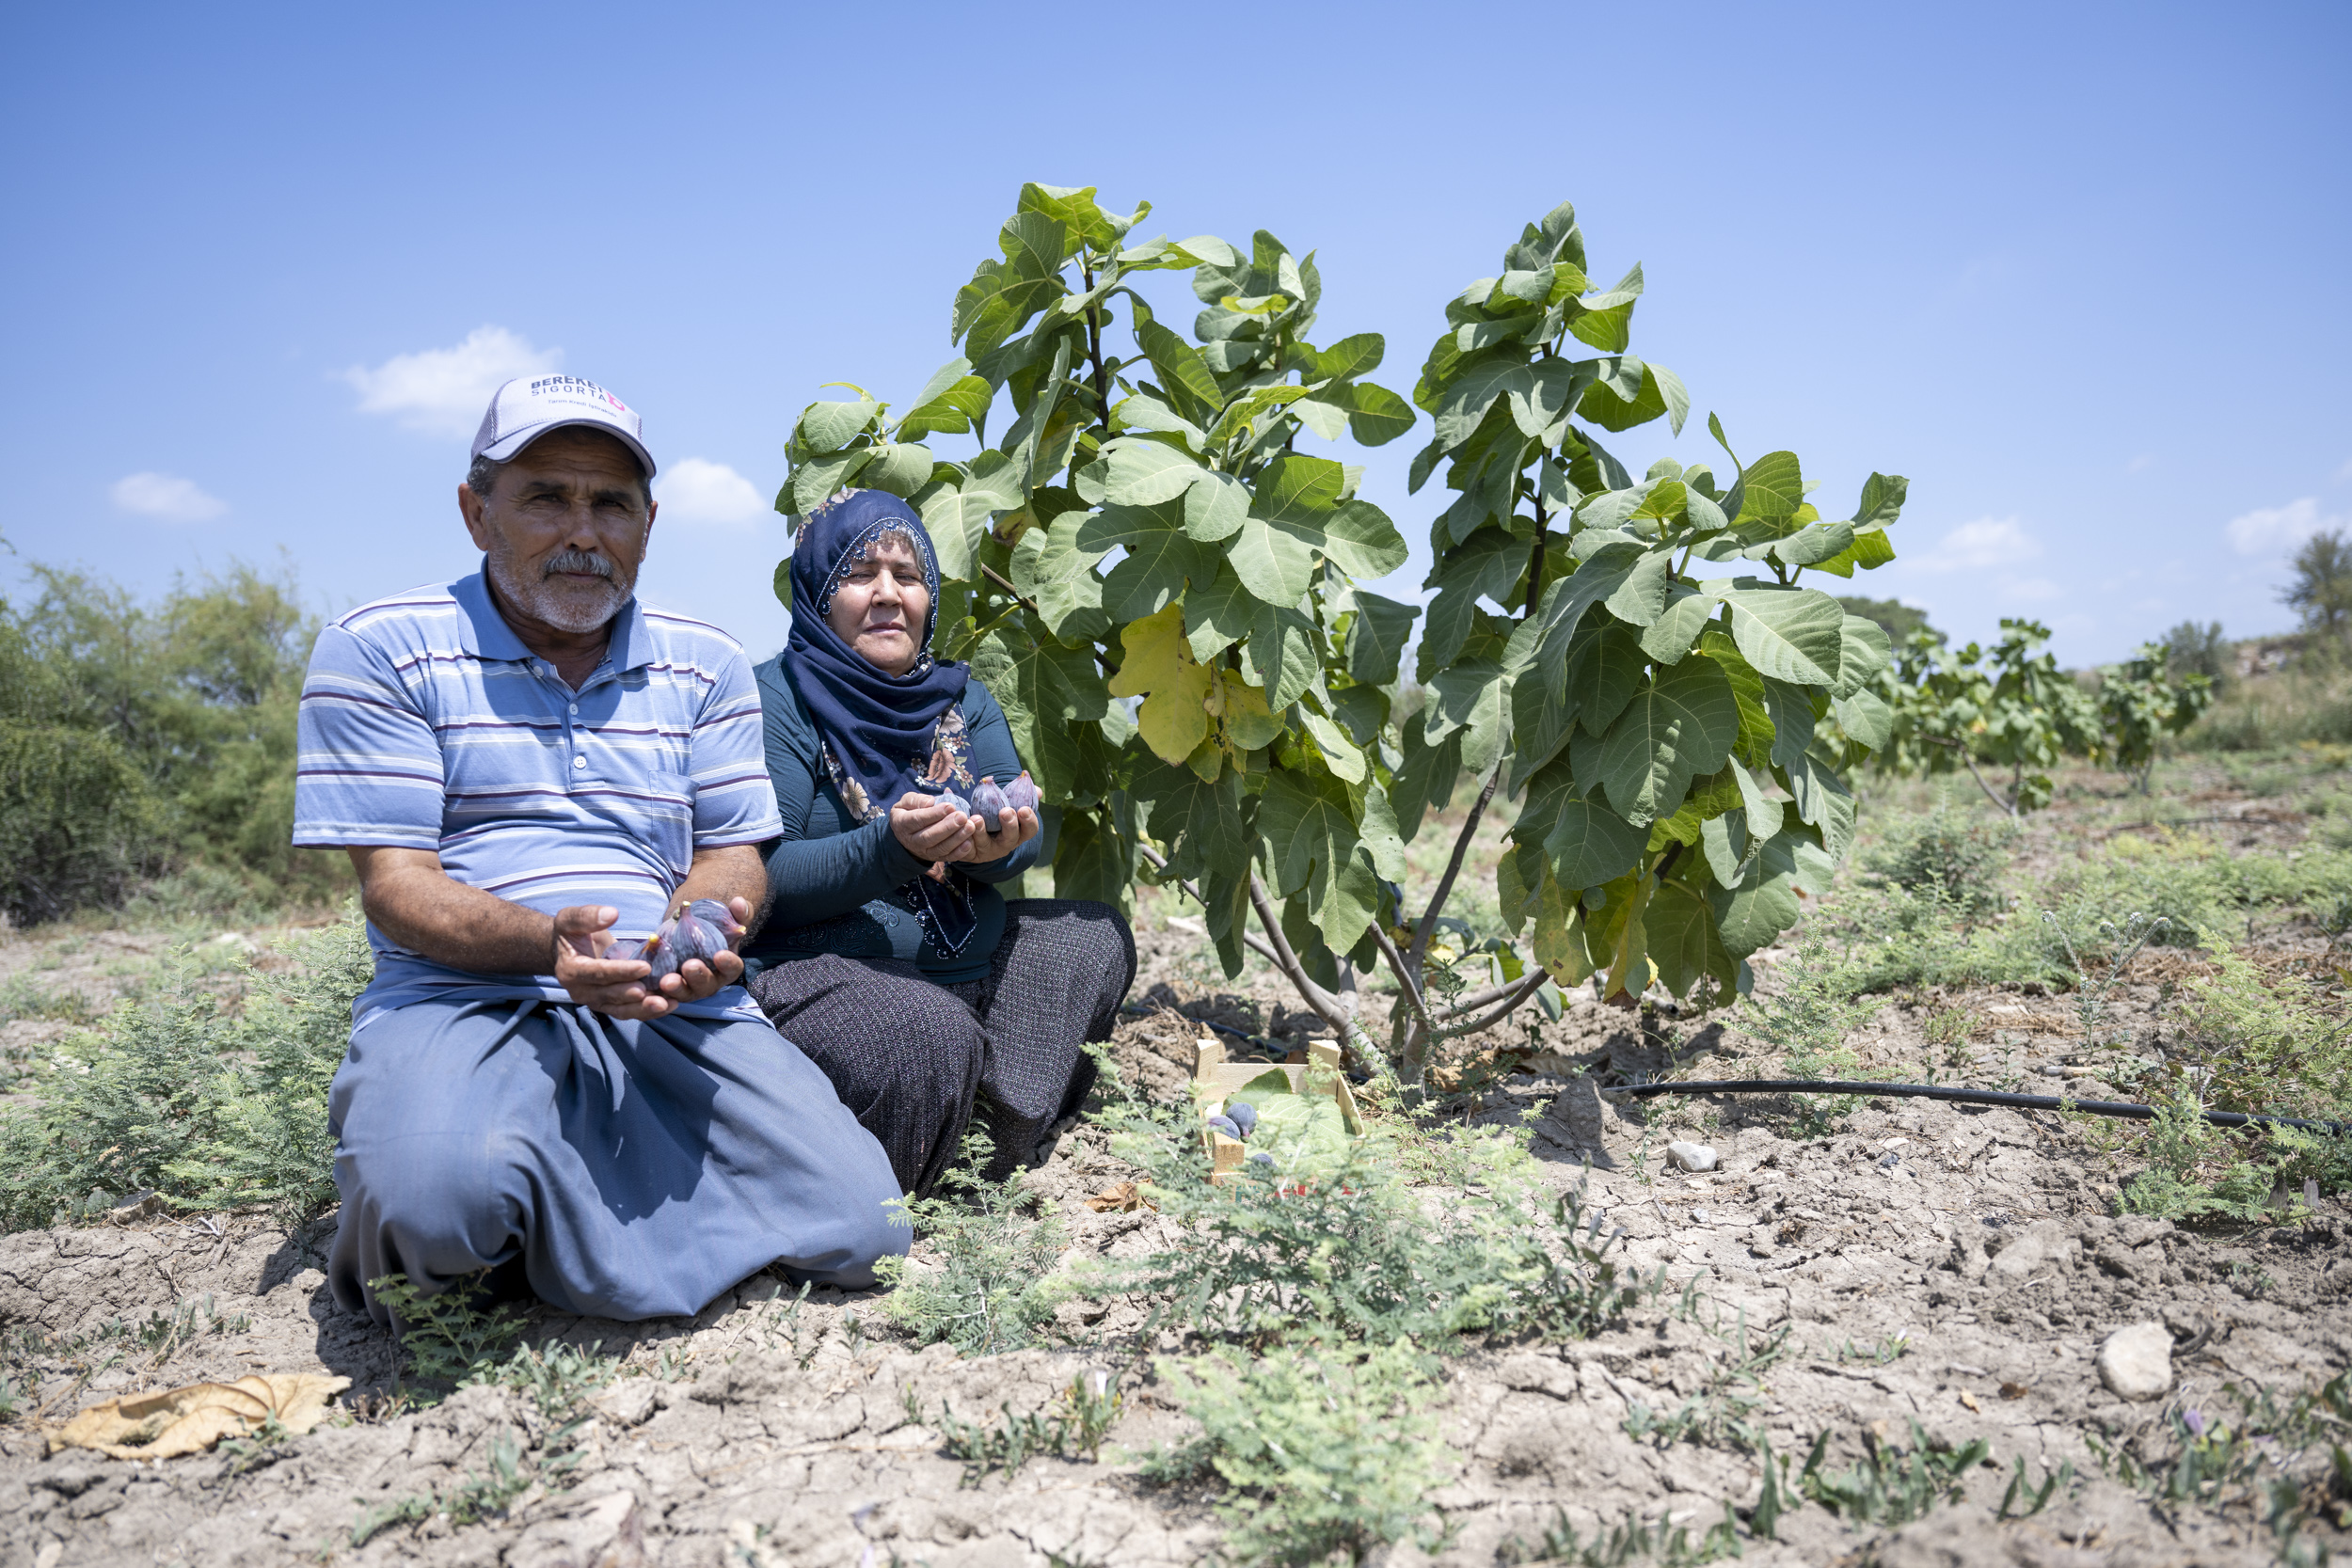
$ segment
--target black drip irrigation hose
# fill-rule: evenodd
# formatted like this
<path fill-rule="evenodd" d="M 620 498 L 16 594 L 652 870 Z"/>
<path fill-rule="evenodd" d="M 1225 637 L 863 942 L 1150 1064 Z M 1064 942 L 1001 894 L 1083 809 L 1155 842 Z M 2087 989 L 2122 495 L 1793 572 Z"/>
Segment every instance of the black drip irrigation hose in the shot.
<path fill-rule="evenodd" d="M 1848 1094 L 1867 1097 L 1914 1098 L 2030 1110 L 2074 1110 L 2106 1117 L 2143 1120 L 2156 1119 L 2159 1108 L 2144 1104 L 2014 1093 L 1943 1085 L 1849 1081 L 1792 1080 L 1673 1081 L 1601 1088 L 1600 1093 L 1631 1095 L 1638 1098 L 1670 1094 L 1707 1096 L 1724 1094 Z M 2344 1133 L 2352 1124 L 2258 1114 L 2208 1110 L 2201 1113 L 2206 1122 L 2222 1127 L 2283 1126 L 2335 1134 Z"/>
<path fill-rule="evenodd" d="M 2026 1110 L 2072 1110 L 2124 1119 L 2154 1120 L 2159 1108 L 2133 1102 L 2083 1100 L 1943 1085 L 1851 1081 L 1791 1080 L 1725 1080 L 1672 1082 L 1610 1086 L 1597 1091 L 1643 1098 L 1671 1094 L 1704 1096 L 1723 1094 L 1850 1094 L 1867 1097 L 1912 1098 Z M 2221 1127 L 2282 1126 L 2340 1135 L 2352 1131 L 2352 1123 L 2249 1113 L 2202 1111 L 2204 1121 Z M 1263 1048 L 1280 1043 L 1215 1021 L 1184 1017 L 1185 1021 Z M 1129 1015 L 1152 1016 L 1163 1010 L 1128 1003 L 1120 1009 Z"/>

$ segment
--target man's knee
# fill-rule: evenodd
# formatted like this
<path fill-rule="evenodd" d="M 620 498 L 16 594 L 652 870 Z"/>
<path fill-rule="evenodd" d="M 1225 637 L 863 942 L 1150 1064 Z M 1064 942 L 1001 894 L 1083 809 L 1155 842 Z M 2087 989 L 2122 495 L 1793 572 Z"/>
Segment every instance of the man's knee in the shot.
<path fill-rule="evenodd" d="M 373 1227 L 416 1266 L 438 1274 L 463 1273 L 489 1265 L 502 1257 L 515 1239 L 516 1215 L 509 1182 L 458 1140 L 417 1136 L 337 1159 L 336 1177 L 346 1219 Z"/>

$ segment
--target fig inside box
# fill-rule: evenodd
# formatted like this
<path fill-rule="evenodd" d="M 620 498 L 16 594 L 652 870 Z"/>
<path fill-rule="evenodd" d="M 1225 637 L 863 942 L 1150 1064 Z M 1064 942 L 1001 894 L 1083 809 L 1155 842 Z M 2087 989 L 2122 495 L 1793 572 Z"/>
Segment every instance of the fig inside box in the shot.
<path fill-rule="evenodd" d="M 1202 1121 L 1201 1136 L 1213 1167 L 1212 1181 L 1222 1183 L 1235 1180 L 1245 1160 L 1260 1155 L 1281 1175 L 1309 1174 L 1343 1164 L 1351 1143 L 1365 1132 L 1335 1044 L 1309 1041 L 1309 1062 L 1303 1065 L 1228 1061 L 1225 1047 L 1212 1037 L 1199 1040 L 1192 1089 Z M 1209 1124 L 1210 1118 L 1226 1117 L 1243 1135 L 1237 1137 Z"/>

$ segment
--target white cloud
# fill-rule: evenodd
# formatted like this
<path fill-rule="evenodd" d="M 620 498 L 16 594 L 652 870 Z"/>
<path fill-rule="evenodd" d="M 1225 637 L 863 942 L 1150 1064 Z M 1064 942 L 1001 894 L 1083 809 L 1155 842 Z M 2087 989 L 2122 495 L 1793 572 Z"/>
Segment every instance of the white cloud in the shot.
<path fill-rule="evenodd" d="M 747 528 L 773 515 L 771 500 L 730 466 L 692 456 L 666 467 L 655 484 L 662 519 L 737 529 Z"/>
<path fill-rule="evenodd" d="M 2258 556 L 2288 550 L 2336 521 L 2320 515 L 2316 498 L 2305 497 L 2277 508 L 2257 509 L 2230 519 L 2224 530 L 2233 548 L 2242 555 Z"/>
<path fill-rule="evenodd" d="M 2042 547 L 2023 528 L 2016 516 L 2002 518 L 1982 518 L 1960 525 L 1944 535 L 1929 552 L 1911 561 L 1916 569 L 1936 572 L 2009 565 L 2038 557 Z"/>
<path fill-rule="evenodd" d="M 560 348 L 541 350 L 504 327 L 485 325 L 455 346 L 397 356 L 373 369 L 354 366 L 340 374 L 360 393 L 359 412 L 392 415 L 404 427 L 444 436 L 469 437 L 477 431 L 493 392 L 508 379 L 558 369 L 564 354 Z"/>
<path fill-rule="evenodd" d="M 190 479 L 147 470 L 126 476 L 110 486 L 109 494 L 115 505 L 124 511 L 173 522 L 203 522 L 219 516 L 229 510 L 226 503 L 203 490 Z"/>

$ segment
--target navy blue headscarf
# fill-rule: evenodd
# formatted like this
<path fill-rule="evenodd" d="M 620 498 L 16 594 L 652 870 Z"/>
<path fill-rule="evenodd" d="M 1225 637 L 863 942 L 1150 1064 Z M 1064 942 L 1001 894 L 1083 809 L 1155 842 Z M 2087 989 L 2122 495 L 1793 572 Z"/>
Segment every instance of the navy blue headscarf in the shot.
<path fill-rule="evenodd" d="M 817 508 L 803 521 L 792 555 L 792 624 L 782 657 L 785 670 L 841 770 L 863 789 L 868 816 L 882 816 L 904 793 L 934 793 L 919 777 L 930 765 L 937 721 L 965 694 L 969 665 L 934 660 L 929 648 L 941 588 L 932 543 L 917 515 L 899 498 L 879 490 L 856 490 Z M 843 641 L 826 619 L 834 593 L 879 536 L 885 531 L 900 531 L 912 539 L 930 598 L 923 625 L 914 629 L 920 654 L 905 675 L 888 674 Z"/>

